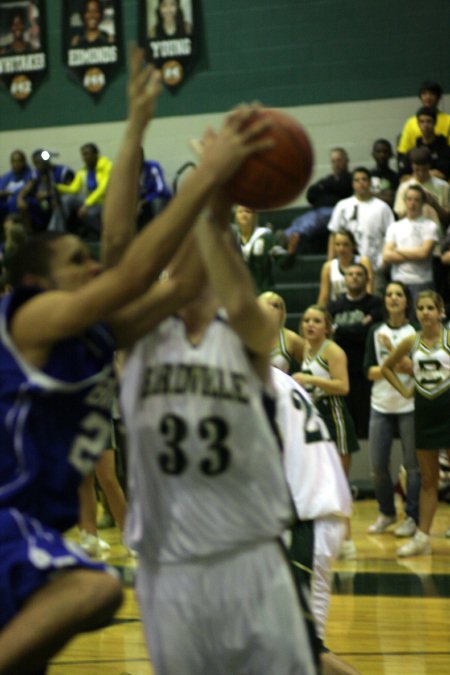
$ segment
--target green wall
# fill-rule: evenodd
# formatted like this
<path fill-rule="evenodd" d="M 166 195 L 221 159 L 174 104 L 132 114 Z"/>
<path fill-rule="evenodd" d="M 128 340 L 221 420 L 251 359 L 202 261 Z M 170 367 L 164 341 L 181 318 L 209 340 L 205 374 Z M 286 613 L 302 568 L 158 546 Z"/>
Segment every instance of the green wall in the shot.
<path fill-rule="evenodd" d="M 265 105 L 290 106 L 411 96 L 416 93 L 419 83 L 425 79 L 434 79 L 440 82 L 446 92 L 450 91 L 450 0 L 314 0 L 201 0 L 202 54 L 191 76 L 176 94 L 164 93 L 159 108 L 159 117 L 216 112 L 226 110 L 242 100 L 261 100 Z M 49 74 L 25 107 L 19 106 L 5 90 L 0 90 L 0 130 L 5 130 L 115 121 L 125 117 L 125 70 L 111 84 L 97 103 L 71 80 L 62 63 L 61 28 L 61 0 L 46 0 L 49 31 Z M 137 0 L 122 0 L 122 10 L 125 42 L 137 37 Z"/>

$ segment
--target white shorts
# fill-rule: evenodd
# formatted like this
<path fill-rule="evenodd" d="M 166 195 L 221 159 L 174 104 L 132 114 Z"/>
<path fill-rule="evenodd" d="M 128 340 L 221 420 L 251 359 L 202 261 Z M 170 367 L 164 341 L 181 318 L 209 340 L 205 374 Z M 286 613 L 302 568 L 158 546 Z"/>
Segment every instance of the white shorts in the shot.
<path fill-rule="evenodd" d="M 158 568 L 141 558 L 137 582 L 137 592 L 153 667 L 156 675 L 291 675 L 312 675 L 316 673 L 305 627 L 290 570 L 280 546 L 275 542 L 256 544 L 246 549 L 218 555 L 201 562 L 165 565 Z"/>

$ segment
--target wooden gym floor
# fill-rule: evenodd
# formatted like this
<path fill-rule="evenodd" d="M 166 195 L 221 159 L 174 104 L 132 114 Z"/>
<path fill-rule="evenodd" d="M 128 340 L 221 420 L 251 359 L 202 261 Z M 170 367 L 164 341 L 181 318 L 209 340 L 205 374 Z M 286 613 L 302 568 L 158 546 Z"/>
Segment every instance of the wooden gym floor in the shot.
<path fill-rule="evenodd" d="M 434 524 L 432 541 L 433 555 L 404 559 L 396 559 L 395 550 L 399 542 L 390 532 L 380 535 L 366 535 L 366 529 L 378 514 L 374 500 L 355 501 L 352 525 L 358 555 L 356 561 L 336 562 L 330 612 L 327 629 L 327 646 L 365 675 L 447 675 L 450 671 L 450 539 L 444 539 L 444 532 L 450 525 L 450 506 L 440 503 Z M 154 675 L 147 655 L 138 609 L 132 587 L 133 572 L 136 565 L 121 545 L 118 531 L 113 528 L 100 533 L 112 546 L 107 562 L 121 568 L 127 586 L 125 601 L 112 625 L 98 632 L 80 636 L 55 658 L 49 670 L 49 675 Z"/>

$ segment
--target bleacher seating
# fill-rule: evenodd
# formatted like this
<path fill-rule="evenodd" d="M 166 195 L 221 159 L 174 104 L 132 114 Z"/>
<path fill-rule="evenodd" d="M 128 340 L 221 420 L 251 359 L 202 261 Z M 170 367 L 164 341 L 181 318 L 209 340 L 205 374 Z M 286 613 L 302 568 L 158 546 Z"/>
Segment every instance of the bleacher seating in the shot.
<path fill-rule="evenodd" d="M 274 276 L 277 292 L 285 299 L 287 310 L 286 327 L 297 332 L 300 315 L 307 307 L 316 302 L 319 294 L 321 268 L 326 259 L 327 236 L 313 241 L 301 241 L 302 254 L 297 255 L 294 265 L 285 271 L 274 264 Z M 298 207 L 269 212 L 267 211 L 260 214 L 260 224 L 271 223 L 275 231 L 288 228 L 293 220 L 307 209 Z"/>
<path fill-rule="evenodd" d="M 293 267 L 287 270 L 275 269 L 276 291 L 284 298 L 287 310 L 286 327 L 294 331 L 298 331 L 298 325 L 300 316 L 309 305 L 316 303 L 318 297 L 320 284 L 320 272 L 322 265 L 327 258 L 324 254 L 313 254 L 309 255 L 298 255 Z"/>

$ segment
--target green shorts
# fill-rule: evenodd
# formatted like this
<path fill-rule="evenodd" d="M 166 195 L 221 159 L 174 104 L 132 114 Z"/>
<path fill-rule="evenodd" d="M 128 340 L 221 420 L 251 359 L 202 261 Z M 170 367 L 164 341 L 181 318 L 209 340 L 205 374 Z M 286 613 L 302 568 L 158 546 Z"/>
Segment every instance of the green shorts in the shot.
<path fill-rule="evenodd" d="M 356 452 L 360 449 L 353 421 L 344 399 L 338 396 L 331 396 L 321 398 L 316 402 L 316 406 L 323 418 L 327 426 L 331 439 L 335 442 L 340 455 L 346 455 Z"/>

